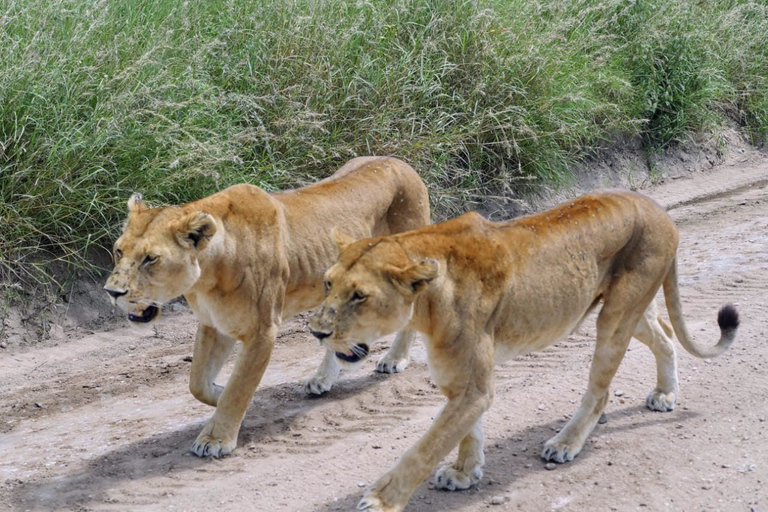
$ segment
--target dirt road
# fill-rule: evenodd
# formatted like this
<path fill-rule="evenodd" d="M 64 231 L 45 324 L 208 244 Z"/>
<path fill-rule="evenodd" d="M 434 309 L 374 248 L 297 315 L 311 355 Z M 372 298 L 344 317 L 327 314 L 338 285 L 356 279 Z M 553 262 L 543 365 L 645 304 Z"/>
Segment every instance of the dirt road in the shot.
<path fill-rule="evenodd" d="M 404 373 L 388 376 L 373 373 L 373 358 L 341 380 L 326 397 L 307 398 L 300 383 L 313 372 L 323 355 L 298 318 L 285 326 L 271 364 L 246 416 L 235 454 L 220 460 L 199 459 L 187 451 L 213 409 L 197 402 L 186 389 L 195 320 L 188 312 L 168 316 L 155 332 L 145 336 L 126 326 L 83 335 L 55 345 L 0 356 L 0 510 L 122 511 L 126 510 L 319 511 L 352 510 L 368 484 L 381 474 L 425 431 L 444 400 L 431 384 L 422 345 L 415 346 L 413 363 Z M 407 511 L 554 510 L 714 510 L 733 511 L 768 510 L 768 316 L 768 158 L 759 155 L 688 179 L 673 180 L 645 192 L 668 206 L 681 231 L 680 263 L 681 285 L 688 327 L 699 343 L 713 344 L 718 336 L 716 314 L 720 304 L 735 302 L 743 316 L 738 341 L 726 355 L 712 361 L 695 359 L 679 347 L 681 395 L 675 412 L 659 413 L 646 410 L 643 398 L 655 385 L 655 365 L 650 351 L 634 340 L 612 386 L 607 423 L 596 428 L 583 452 L 571 463 L 547 470 L 539 456 L 542 446 L 576 409 L 585 387 L 593 345 L 594 322 L 587 321 L 576 335 L 544 352 L 520 358 L 498 368 L 496 400 L 485 418 L 487 464 L 481 486 L 465 492 L 441 492 L 425 482 L 414 495 Z"/>

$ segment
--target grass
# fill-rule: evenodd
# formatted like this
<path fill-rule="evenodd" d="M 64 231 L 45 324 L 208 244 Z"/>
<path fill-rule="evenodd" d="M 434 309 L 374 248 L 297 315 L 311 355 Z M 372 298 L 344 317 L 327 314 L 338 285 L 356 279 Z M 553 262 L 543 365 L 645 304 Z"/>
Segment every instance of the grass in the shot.
<path fill-rule="evenodd" d="M 411 162 L 429 184 L 438 217 L 457 213 L 492 190 L 528 190 L 542 183 L 556 186 L 569 180 L 569 166 L 595 147 L 619 135 L 641 135 L 649 151 L 662 151 L 676 141 L 722 123 L 726 112 L 734 112 L 756 142 L 768 136 L 768 5 L 758 0 L 573 0 L 480 0 L 449 2 L 441 0 L 291 0 L 182 2 L 175 0 L 0 0 L 0 279 L 47 281 L 51 260 L 91 270 L 90 251 L 111 245 L 123 218 L 128 194 L 139 190 L 155 205 L 189 201 L 243 180 L 271 190 L 302 185 L 324 176 L 354 155 L 392 154 Z"/>

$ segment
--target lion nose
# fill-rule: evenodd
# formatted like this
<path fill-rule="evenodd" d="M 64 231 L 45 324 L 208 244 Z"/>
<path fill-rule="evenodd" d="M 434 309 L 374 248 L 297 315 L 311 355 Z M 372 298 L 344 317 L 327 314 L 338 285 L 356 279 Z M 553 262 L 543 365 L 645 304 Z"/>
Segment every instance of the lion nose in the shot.
<path fill-rule="evenodd" d="M 311 328 L 309 328 L 311 334 L 317 338 L 318 340 L 322 340 L 330 336 L 333 332 L 334 331 L 328 332 L 324 332 L 315 330 Z"/>
<path fill-rule="evenodd" d="M 115 299 L 119 298 L 119 297 L 127 294 L 127 291 L 105 288 L 106 292 L 112 297 Z"/>

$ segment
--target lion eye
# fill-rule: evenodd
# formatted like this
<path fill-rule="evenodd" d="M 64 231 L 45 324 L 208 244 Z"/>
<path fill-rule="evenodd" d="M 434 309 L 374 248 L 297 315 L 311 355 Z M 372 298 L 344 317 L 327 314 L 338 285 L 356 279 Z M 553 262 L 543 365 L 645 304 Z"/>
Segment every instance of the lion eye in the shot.
<path fill-rule="evenodd" d="M 360 303 L 358 302 L 363 302 L 367 297 L 358 291 L 355 291 L 350 300 L 351 302 Z"/>
<path fill-rule="evenodd" d="M 115 261 L 119 261 L 122 258 L 123 254 L 122 252 L 119 248 L 115 248 L 114 253 L 114 254 Z"/>
<path fill-rule="evenodd" d="M 326 294 L 328 294 L 331 288 L 331 283 L 329 280 L 325 280 L 323 284 L 324 284 L 324 289 Z"/>
<path fill-rule="evenodd" d="M 159 257 L 157 256 L 151 256 L 147 255 L 143 261 L 142 264 L 147 266 L 152 265 L 158 261 Z"/>

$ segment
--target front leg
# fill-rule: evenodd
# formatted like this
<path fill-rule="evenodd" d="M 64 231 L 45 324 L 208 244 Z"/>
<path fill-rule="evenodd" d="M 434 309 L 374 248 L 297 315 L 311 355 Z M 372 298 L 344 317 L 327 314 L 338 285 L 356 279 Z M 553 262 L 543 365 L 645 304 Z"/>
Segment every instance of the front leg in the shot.
<path fill-rule="evenodd" d="M 457 459 L 454 464 L 441 467 L 437 472 L 435 478 L 435 486 L 440 489 L 451 490 L 464 490 L 479 482 L 483 475 L 483 466 L 485 462 L 483 447 L 484 438 L 482 428 L 482 420 L 478 420 L 465 437 L 460 442 Z"/>
<path fill-rule="evenodd" d="M 451 451 L 475 424 L 479 422 L 484 411 L 489 407 L 491 400 L 490 393 L 467 392 L 463 396 L 449 401 L 428 431 L 400 460 L 391 470 L 376 481 L 360 502 L 357 509 L 372 512 L 398 512 L 404 509 L 411 495 L 428 476 L 436 464 Z M 439 483 L 438 487 L 448 487 Z"/>
<path fill-rule="evenodd" d="M 450 399 L 425 435 L 409 450 L 391 470 L 376 481 L 358 505 L 357 509 L 372 512 L 398 512 L 404 509 L 411 495 L 428 476 L 437 463 L 462 441 L 457 465 L 461 465 L 462 471 L 468 470 L 473 474 L 467 478 L 471 481 L 476 474 L 481 472 L 482 446 L 476 443 L 482 436 L 481 432 L 469 432 L 479 426 L 482 415 L 491 404 L 493 391 L 492 373 L 494 360 L 481 356 L 479 348 L 467 365 L 461 368 L 455 364 L 456 358 L 454 354 L 447 354 L 442 363 L 430 355 L 430 361 L 441 389 Z M 481 455 L 477 454 L 478 447 Z"/>
<path fill-rule="evenodd" d="M 315 373 L 310 379 L 306 381 L 304 388 L 306 393 L 313 395 L 321 395 L 330 390 L 338 378 L 341 370 L 340 364 L 333 350 L 328 349 L 321 364 Z"/>
<path fill-rule="evenodd" d="M 191 392 L 199 401 L 215 407 L 224 388 L 214 383 L 214 381 L 232 350 L 236 340 L 221 333 L 211 326 L 199 324 L 195 340 L 189 386 Z"/>
<path fill-rule="evenodd" d="M 236 361 L 234 370 L 218 400 L 217 409 L 192 446 L 192 452 L 201 457 L 209 456 L 220 457 L 233 451 L 236 446 L 238 433 L 247 408 L 268 364 L 276 337 L 277 325 L 272 325 L 248 339 L 243 340 L 243 347 Z"/>
<path fill-rule="evenodd" d="M 396 373 L 404 371 L 410 362 L 410 351 L 415 335 L 414 331 L 406 329 L 398 333 L 390 349 L 376 362 L 376 371 L 383 373 Z"/>

